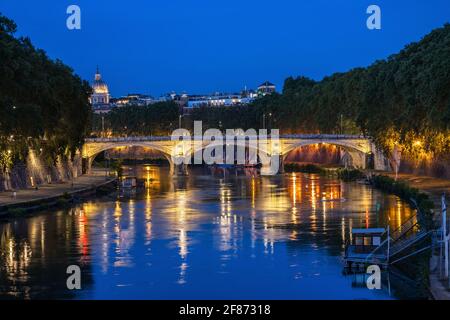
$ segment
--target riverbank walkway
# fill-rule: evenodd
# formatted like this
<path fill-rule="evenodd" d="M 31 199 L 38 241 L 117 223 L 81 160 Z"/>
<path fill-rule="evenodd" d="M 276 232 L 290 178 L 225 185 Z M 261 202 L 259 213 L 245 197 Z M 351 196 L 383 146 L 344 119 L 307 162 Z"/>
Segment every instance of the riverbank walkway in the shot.
<path fill-rule="evenodd" d="M 434 203 L 439 212 L 441 205 L 441 197 L 443 193 L 445 193 L 449 202 L 450 200 L 450 179 L 444 179 L 426 176 L 419 176 L 412 174 L 398 173 L 398 180 L 401 180 L 405 182 L 411 187 L 416 188 L 428 194 L 430 198 Z M 391 177 L 391 178 L 395 178 L 395 174 L 388 172 L 389 173 L 382 173 Z"/>
<path fill-rule="evenodd" d="M 87 190 L 109 183 L 115 179 L 115 177 L 109 177 L 105 175 L 104 171 L 95 171 L 91 174 L 87 175 L 83 175 L 74 179 L 72 184 L 72 181 L 61 183 L 44 184 L 39 186 L 38 189 L 30 188 L 26 189 L 16 190 L 16 194 L 15 198 L 12 191 L 0 192 L 0 209 L 4 206 L 18 205 L 36 201 L 45 200 L 64 195 L 65 193 L 70 194 L 79 192 L 85 190 Z"/>
<path fill-rule="evenodd" d="M 398 180 L 406 182 L 411 187 L 416 188 L 423 192 L 427 193 L 434 204 L 435 208 L 434 212 L 435 212 L 434 220 L 440 224 L 441 219 L 441 197 L 444 192 L 446 195 L 448 205 L 450 202 L 450 179 L 443 179 L 425 176 L 419 176 L 411 174 L 402 174 L 398 174 Z M 442 280 L 439 274 L 438 260 L 438 256 L 433 255 L 430 261 L 430 289 L 431 293 L 436 300 L 450 300 L 450 291 L 448 288 L 448 280 Z M 391 177 L 395 179 L 395 174 L 391 173 L 383 173 Z"/>

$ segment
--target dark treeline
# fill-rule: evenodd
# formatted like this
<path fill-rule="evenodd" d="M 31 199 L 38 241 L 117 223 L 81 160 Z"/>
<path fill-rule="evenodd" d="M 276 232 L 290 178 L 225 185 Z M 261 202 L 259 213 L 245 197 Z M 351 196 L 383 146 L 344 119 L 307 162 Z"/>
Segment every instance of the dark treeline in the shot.
<path fill-rule="evenodd" d="M 371 137 L 387 152 L 392 151 L 395 145 L 410 155 L 432 157 L 450 154 L 450 25 L 446 23 L 444 27 L 434 30 L 419 42 L 408 45 L 399 53 L 391 56 L 387 59 L 378 61 L 366 68 L 357 68 L 345 73 L 338 73 L 318 81 L 302 77 L 286 79 L 282 93 L 264 97 L 247 108 L 211 109 L 198 109 L 192 113 L 192 120 L 203 120 L 209 125 L 226 128 L 260 128 L 265 117 L 266 127 L 279 128 L 284 133 L 334 133 L 363 134 Z"/>
<path fill-rule="evenodd" d="M 48 58 L 44 51 L 36 48 L 32 45 L 30 39 L 13 37 L 17 27 L 13 21 L 0 14 L 0 169 L 4 170 L 19 161 L 25 161 L 28 151 L 30 147 L 40 151 L 49 164 L 54 163 L 59 156 L 67 158 L 73 156 L 77 150 L 82 144 L 88 129 L 91 110 L 88 99 L 90 92 L 90 86 L 73 73 L 73 70 L 58 60 L 54 61 Z"/>
<path fill-rule="evenodd" d="M 172 131 L 178 127 L 179 123 L 179 109 L 178 104 L 171 102 L 160 102 L 146 106 L 128 106 L 113 108 L 108 114 L 93 114 L 92 127 L 92 134 L 95 136 L 109 135 L 120 136 L 131 136 L 142 135 L 146 136 L 155 135 L 170 135 Z"/>
<path fill-rule="evenodd" d="M 419 42 L 408 45 L 400 52 L 384 60 L 377 61 L 367 68 L 357 68 L 345 73 L 337 73 L 318 81 L 302 77 L 286 79 L 282 94 L 272 94 L 259 99 L 249 106 L 222 108 L 203 107 L 194 109 L 191 113 L 183 115 L 182 127 L 192 129 L 194 120 L 203 120 L 203 129 L 214 128 L 279 128 L 282 133 L 330 133 L 363 134 L 373 138 L 378 145 L 389 154 L 396 144 L 400 150 L 416 158 L 434 158 L 450 154 L 450 24 L 434 30 Z M 165 135 L 178 126 L 178 110 L 175 104 L 161 103 L 145 107 L 132 107 L 118 108 L 104 117 L 104 126 L 116 135 L 146 134 Z M 96 115 L 94 123 L 94 131 L 99 132 L 101 128 L 100 116 Z"/>

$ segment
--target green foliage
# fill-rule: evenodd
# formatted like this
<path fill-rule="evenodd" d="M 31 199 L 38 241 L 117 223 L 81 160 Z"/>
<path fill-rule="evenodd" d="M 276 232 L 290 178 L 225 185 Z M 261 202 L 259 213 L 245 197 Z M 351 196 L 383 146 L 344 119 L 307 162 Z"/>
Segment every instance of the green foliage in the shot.
<path fill-rule="evenodd" d="M 160 102 L 146 106 L 127 106 L 115 108 L 107 114 L 99 115 L 93 113 L 92 124 L 92 130 L 95 135 L 101 136 L 102 130 L 102 116 L 103 118 L 105 131 L 110 130 L 116 135 L 170 135 L 172 130 L 178 128 L 179 112 L 179 107 L 173 102 Z"/>
<path fill-rule="evenodd" d="M 450 103 L 450 50 L 450 25 L 446 24 L 443 28 L 436 29 L 417 43 L 410 44 L 398 54 L 391 56 L 385 61 L 377 62 L 366 70 L 364 84 L 365 91 L 358 118 L 358 122 L 365 131 L 377 139 L 378 143 L 388 149 L 392 149 L 392 140 L 396 140 L 408 153 L 415 153 L 415 141 L 422 141 L 422 152 L 434 154 L 448 154 L 450 150 L 450 129 L 449 125 Z M 386 135 L 387 131 L 391 135 Z"/>
<path fill-rule="evenodd" d="M 354 181 L 365 178 L 365 174 L 361 170 L 355 169 L 338 169 L 337 173 L 338 177 L 344 181 Z"/>
<path fill-rule="evenodd" d="M 8 149 L 7 150 L 7 146 L 2 147 L 4 148 L 0 148 L 0 169 L 1 171 L 5 171 L 6 169 L 11 167 L 13 163 L 12 156 Z"/>
<path fill-rule="evenodd" d="M 75 152 L 82 144 L 87 131 L 91 111 L 88 99 L 90 91 L 90 85 L 76 76 L 70 68 L 58 60 L 54 61 L 47 57 L 44 51 L 35 48 L 28 38 L 14 38 L 16 27 L 14 22 L 0 14 L 0 150 L 12 150 L 13 162 L 24 160 L 29 146 L 38 147 L 49 157 L 50 162 L 55 162 L 58 156 L 73 156 Z M 5 167 L 5 161 L 0 164 Z"/>
<path fill-rule="evenodd" d="M 262 128 L 265 117 L 265 128 L 280 128 L 282 134 L 297 133 L 364 134 L 373 138 L 379 147 L 387 153 L 397 144 L 404 153 L 410 154 L 413 158 L 428 157 L 448 157 L 450 153 L 450 72 L 450 24 L 433 31 L 419 42 L 408 45 L 399 53 L 384 60 L 378 61 L 366 68 L 357 68 L 345 73 L 336 73 L 319 81 L 315 81 L 302 76 L 297 78 L 290 77 L 285 80 L 283 93 L 264 96 L 248 106 L 224 108 L 196 108 L 188 118 L 191 123 L 195 120 L 203 120 L 205 130 L 209 127 L 222 128 Z"/>
<path fill-rule="evenodd" d="M 203 121 L 203 131 L 211 128 L 226 129 L 235 129 L 239 128 L 244 129 L 262 127 L 262 118 L 258 118 L 258 113 L 255 109 L 248 106 L 236 106 L 234 107 L 223 107 L 219 108 L 203 107 L 197 108 L 193 110 L 184 123 L 184 127 L 192 130 L 194 121 Z"/>
<path fill-rule="evenodd" d="M 15 22 L 0 14 L 0 34 L 3 33 L 9 34 L 10 35 L 16 32 L 17 28 Z"/>
<path fill-rule="evenodd" d="M 123 169 L 122 164 L 123 166 L 123 162 L 120 158 L 119 160 L 115 160 L 111 162 L 111 167 L 116 173 L 119 178 L 121 178 L 123 174 Z"/>
<path fill-rule="evenodd" d="M 395 143 L 399 144 L 404 151 L 417 157 L 424 154 L 450 154 L 450 72 L 450 25 L 446 23 L 444 27 L 434 30 L 419 42 L 409 45 L 399 53 L 390 57 L 386 60 L 378 61 L 367 68 L 357 68 L 345 73 L 338 73 L 317 82 L 301 77 L 296 79 L 287 78 L 283 93 L 279 100 L 277 109 L 283 108 L 285 112 L 282 123 L 287 125 L 288 130 L 329 133 L 362 133 L 374 138 L 375 142 L 386 151 L 391 151 Z M 420 140 L 420 149 L 416 142 Z"/>
<path fill-rule="evenodd" d="M 69 193 L 65 192 L 64 192 L 62 196 L 62 198 L 68 200 L 72 199 L 72 197 Z"/>
<path fill-rule="evenodd" d="M 8 212 L 9 215 L 18 217 L 19 216 L 24 216 L 22 215 L 26 214 L 26 210 L 22 208 L 10 208 L 9 207 Z"/>
<path fill-rule="evenodd" d="M 285 171 L 288 172 L 297 172 L 308 173 L 321 174 L 325 174 L 326 170 L 317 165 L 311 164 L 304 164 L 292 163 L 288 163 L 286 164 L 285 165 Z"/>

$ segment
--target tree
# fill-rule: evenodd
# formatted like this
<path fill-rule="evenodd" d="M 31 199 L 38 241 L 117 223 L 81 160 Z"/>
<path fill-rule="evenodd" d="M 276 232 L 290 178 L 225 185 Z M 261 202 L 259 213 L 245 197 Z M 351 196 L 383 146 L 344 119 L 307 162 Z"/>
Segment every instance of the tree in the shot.
<path fill-rule="evenodd" d="M 91 111 L 88 99 L 91 90 L 89 84 L 74 74 L 73 70 L 58 60 L 54 61 L 48 58 L 44 51 L 34 48 L 29 38 L 15 38 L 16 26 L 13 21 L 0 14 L 0 139 L 1 143 L 0 150 L 3 154 L 9 150 L 15 154 L 11 157 L 17 161 L 23 161 L 29 148 L 33 147 L 41 149 L 48 155 L 50 160 L 55 162 L 58 157 L 73 157 L 76 151 L 82 144 L 89 127 L 89 118 Z"/>

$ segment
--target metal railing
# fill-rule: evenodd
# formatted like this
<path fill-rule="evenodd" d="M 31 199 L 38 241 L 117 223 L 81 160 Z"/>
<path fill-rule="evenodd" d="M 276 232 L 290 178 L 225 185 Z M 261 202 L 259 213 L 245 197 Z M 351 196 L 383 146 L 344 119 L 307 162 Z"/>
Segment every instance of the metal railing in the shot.
<path fill-rule="evenodd" d="M 413 230 L 413 229 L 418 223 L 418 218 L 417 213 L 416 213 L 400 226 L 398 228 L 391 232 L 391 237 L 394 242 L 395 242 L 406 235 L 409 231 Z"/>
<path fill-rule="evenodd" d="M 408 248 L 412 245 L 423 239 L 433 231 L 425 232 L 427 231 L 422 231 L 420 232 L 419 232 L 414 235 L 397 242 L 393 244 L 392 245 L 390 249 L 390 256 L 394 256 L 400 253 L 404 250 Z"/>
<path fill-rule="evenodd" d="M 289 135 L 280 135 L 279 138 L 282 139 L 330 139 L 337 140 L 360 139 L 369 140 L 369 138 L 364 136 L 356 135 L 346 135 L 324 134 L 291 134 Z M 121 142 L 144 141 L 170 141 L 172 136 L 130 136 L 128 137 L 122 137 L 100 138 L 86 138 L 84 142 Z M 201 139 L 201 137 L 194 136 L 191 138 L 197 139 Z M 267 136 L 270 137 L 270 134 Z"/>

